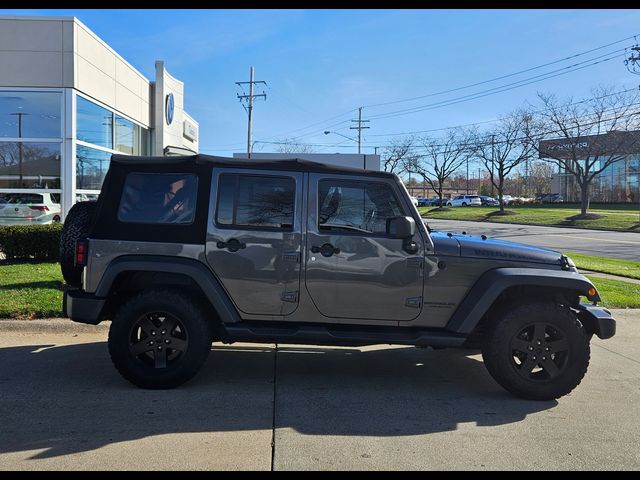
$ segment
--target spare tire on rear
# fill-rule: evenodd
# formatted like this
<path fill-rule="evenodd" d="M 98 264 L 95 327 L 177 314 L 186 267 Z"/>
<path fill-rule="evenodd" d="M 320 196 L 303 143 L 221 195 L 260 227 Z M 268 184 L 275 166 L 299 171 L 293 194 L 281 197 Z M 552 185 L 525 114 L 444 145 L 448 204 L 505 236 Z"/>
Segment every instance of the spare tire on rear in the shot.
<path fill-rule="evenodd" d="M 67 284 L 73 287 L 81 287 L 81 280 L 82 268 L 74 265 L 75 249 L 76 241 L 87 236 L 96 211 L 97 203 L 96 201 L 77 202 L 70 210 L 65 219 L 61 234 L 60 245 L 60 262 L 62 274 L 64 279 Z"/>

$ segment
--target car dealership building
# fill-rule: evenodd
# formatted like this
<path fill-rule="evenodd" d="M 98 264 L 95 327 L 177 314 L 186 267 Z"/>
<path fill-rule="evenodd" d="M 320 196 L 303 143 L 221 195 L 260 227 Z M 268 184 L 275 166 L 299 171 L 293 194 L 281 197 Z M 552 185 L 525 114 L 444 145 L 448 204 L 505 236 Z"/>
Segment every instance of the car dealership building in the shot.
<path fill-rule="evenodd" d="M 76 200 L 93 196 L 99 192 L 112 154 L 149 155 L 198 154 L 198 123 L 184 111 L 184 83 L 170 76 L 161 60 L 155 62 L 155 78 L 152 82 L 146 78 L 75 17 L 42 17 L 0 16 L 0 193 L 21 192 L 47 192 L 60 194 L 63 214 L 67 212 Z"/>

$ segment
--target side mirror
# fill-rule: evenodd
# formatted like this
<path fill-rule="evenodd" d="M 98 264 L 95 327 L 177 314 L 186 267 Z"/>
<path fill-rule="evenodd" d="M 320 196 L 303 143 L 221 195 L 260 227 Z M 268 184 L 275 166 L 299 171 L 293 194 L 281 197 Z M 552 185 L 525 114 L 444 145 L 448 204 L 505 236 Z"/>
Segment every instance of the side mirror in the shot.
<path fill-rule="evenodd" d="M 399 216 L 387 219 L 386 230 L 387 234 L 394 236 L 396 238 L 404 239 L 409 238 L 415 235 L 416 230 L 416 226 L 415 222 L 413 218 L 409 216 Z"/>

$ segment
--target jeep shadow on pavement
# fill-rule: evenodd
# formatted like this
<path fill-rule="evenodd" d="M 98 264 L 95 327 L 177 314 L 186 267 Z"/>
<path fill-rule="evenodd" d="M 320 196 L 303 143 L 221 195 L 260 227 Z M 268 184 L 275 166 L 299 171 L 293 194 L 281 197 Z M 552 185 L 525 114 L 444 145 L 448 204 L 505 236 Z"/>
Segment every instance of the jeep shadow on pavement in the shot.
<path fill-rule="evenodd" d="M 546 401 L 566 395 L 581 382 L 589 363 L 591 337 L 609 338 L 615 334 L 615 322 L 608 311 L 596 305 L 600 298 L 593 284 L 578 272 L 570 258 L 553 251 L 488 238 L 432 231 L 424 224 L 400 179 L 395 174 L 330 166 L 301 160 L 256 161 L 199 155 L 180 157 L 138 157 L 113 155 L 98 201 L 75 204 L 67 216 L 61 238 L 61 266 L 65 280 L 74 288 L 65 292 L 63 309 L 73 321 L 93 324 L 112 319 L 107 346 L 116 369 L 127 379 L 142 388 L 173 388 L 192 378 L 204 364 L 213 341 L 353 346 L 391 344 L 438 347 L 480 348 L 487 371 L 504 388 L 519 397 Z"/>

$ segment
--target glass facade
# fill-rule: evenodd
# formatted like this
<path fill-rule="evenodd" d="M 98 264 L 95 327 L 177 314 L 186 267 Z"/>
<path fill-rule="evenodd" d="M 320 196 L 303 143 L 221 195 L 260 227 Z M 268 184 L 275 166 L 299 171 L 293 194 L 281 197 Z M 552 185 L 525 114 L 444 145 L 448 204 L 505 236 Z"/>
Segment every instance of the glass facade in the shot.
<path fill-rule="evenodd" d="M 0 188 L 60 189 L 60 175 L 61 143 L 17 142 L 0 142 Z"/>
<path fill-rule="evenodd" d="M 75 175 L 76 183 L 75 201 L 95 200 L 101 188 L 112 154 L 148 155 L 150 151 L 150 131 L 105 106 L 101 106 L 72 89 L 39 89 L 35 88 L 15 89 L 6 87 L 0 90 L 0 196 L 17 194 L 32 195 L 54 195 L 60 200 L 71 186 L 71 178 L 63 178 L 63 171 Z M 66 154 L 75 150 L 76 166 L 74 171 L 68 169 Z M 75 112 L 68 112 L 65 119 L 63 105 L 75 98 Z M 75 122 L 76 128 L 65 138 L 64 132 Z"/>
<path fill-rule="evenodd" d="M 88 147 L 82 145 L 78 145 L 76 151 L 76 188 L 82 190 L 99 190 L 109 165 L 110 160 L 112 153 Z"/>
<path fill-rule="evenodd" d="M 35 91 L 0 91 L 0 189 L 60 189 L 61 156 L 62 144 L 62 123 L 61 118 L 62 96 L 61 92 Z"/>
<path fill-rule="evenodd" d="M 78 95 L 77 98 L 77 128 L 76 135 L 77 139 L 92 144 L 111 149 L 113 148 L 113 113 L 106 109 Z"/>
<path fill-rule="evenodd" d="M 49 139 L 56 138 L 61 138 L 61 93 L 57 92 L 9 91 L 0 91 L 0 138 L 45 138 Z"/>
<path fill-rule="evenodd" d="M 605 168 L 593 181 L 590 188 L 590 198 L 592 202 L 638 203 L 640 199 L 640 186 L 639 182 L 640 172 L 640 152 L 639 154 L 629 155 Z M 560 193 L 566 201 L 575 202 L 580 201 L 580 189 L 575 180 L 574 176 L 560 171 Z"/>
<path fill-rule="evenodd" d="M 149 150 L 149 131 L 129 120 L 77 94 L 76 106 L 77 114 L 77 128 L 76 135 L 78 142 L 76 149 L 76 188 L 80 190 L 100 190 L 112 154 L 147 155 Z"/>

